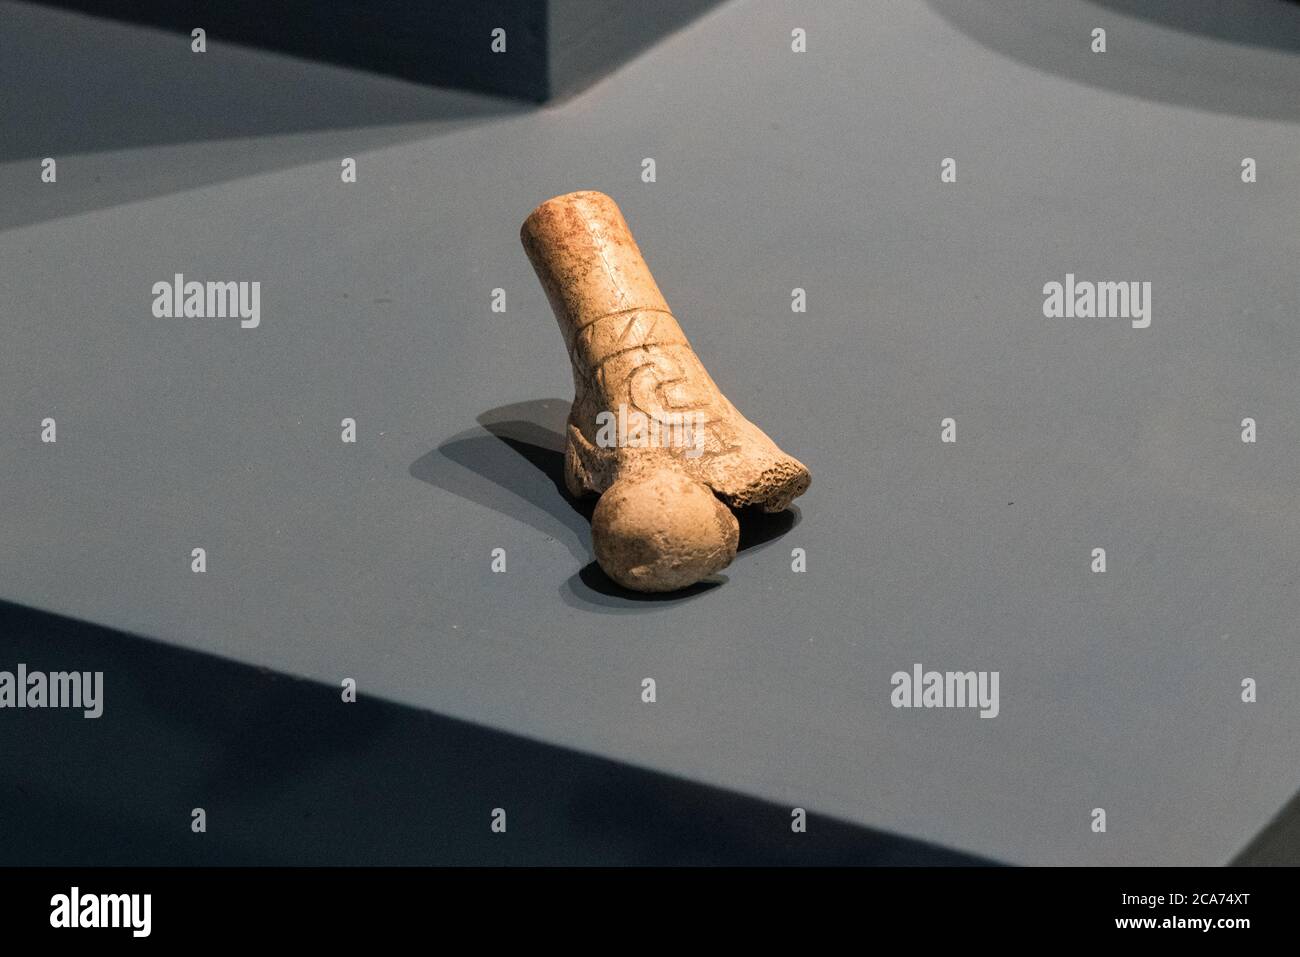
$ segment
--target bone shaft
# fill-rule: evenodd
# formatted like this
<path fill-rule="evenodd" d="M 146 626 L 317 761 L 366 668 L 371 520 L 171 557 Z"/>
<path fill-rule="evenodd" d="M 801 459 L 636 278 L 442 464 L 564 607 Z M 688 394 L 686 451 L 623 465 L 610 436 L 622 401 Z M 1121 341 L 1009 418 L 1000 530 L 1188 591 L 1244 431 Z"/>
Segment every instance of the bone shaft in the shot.
<path fill-rule="evenodd" d="M 585 368 L 594 368 L 623 349 L 652 346 L 688 345 L 654 279 L 616 203 L 602 193 L 583 191 L 555 197 L 540 205 L 523 224 L 520 239 L 545 290 L 572 357 Z"/>

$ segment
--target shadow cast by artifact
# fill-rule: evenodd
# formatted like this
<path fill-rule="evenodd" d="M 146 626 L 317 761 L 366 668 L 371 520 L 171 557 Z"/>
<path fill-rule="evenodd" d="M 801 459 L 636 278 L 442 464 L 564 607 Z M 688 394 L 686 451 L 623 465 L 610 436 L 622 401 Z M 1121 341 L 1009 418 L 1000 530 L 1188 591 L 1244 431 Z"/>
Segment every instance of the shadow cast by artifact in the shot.
<path fill-rule="evenodd" d="M 409 472 L 414 477 L 523 522 L 566 545 L 583 567 L 566 581 L 560 590 L 565 600 L 580 607 L 627 610 L 659 604 L 674 604 L 700 596 L 728 580 L 719 574 L 681 591 L 654 594 L 633 592 L 613 582 L 595 562 L 590 543 L 590 521 L 597 499 L 594 495 L 575 499 L 567 490 L 564 479 L 564 435 L 570 403 L 560 399 L 540 399 L 494 408 L 477 417 L 481 427 L 462 432 L 412 463 Z M 799 522 L 799 510 L 793 507 L 778 513 L 765 513 L 756 508 L 737 511 L 740 528 L 739 552 L 756 549 L 791 530 Z M 538 481 L 538 471 L 546 481 Z"/>

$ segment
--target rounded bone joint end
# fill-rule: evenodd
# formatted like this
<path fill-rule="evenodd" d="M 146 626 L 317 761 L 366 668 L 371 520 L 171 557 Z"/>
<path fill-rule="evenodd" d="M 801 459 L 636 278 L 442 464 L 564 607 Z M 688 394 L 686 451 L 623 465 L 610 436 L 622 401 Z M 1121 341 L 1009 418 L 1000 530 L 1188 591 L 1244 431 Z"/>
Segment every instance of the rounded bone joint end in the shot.
<path fill-rule="evenodd" d="M 737 553 L 740 526 L 734 514 L 703 484 L 674 469 L 665 468 L 643 475 L 618 479 L 601 497 L 592 516 L 592 539 L 597 561 L 609 577 L 626 588 L 644 592 L 668 592 L 688 587 L 729 565 Z"/>

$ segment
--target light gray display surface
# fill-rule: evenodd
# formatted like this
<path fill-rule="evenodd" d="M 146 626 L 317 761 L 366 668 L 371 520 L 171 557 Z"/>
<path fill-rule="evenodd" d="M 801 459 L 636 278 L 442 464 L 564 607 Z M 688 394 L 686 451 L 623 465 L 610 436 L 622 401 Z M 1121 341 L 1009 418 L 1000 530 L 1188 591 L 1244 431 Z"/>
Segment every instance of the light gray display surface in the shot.
<path fill-rule="evenodd" d="M 1300 56 L 1287 46 L 1300 6 L 1267 3 L 1277 28 L 1225 39 L 1083 0 L 1039 4 L 877 3 L 727 3 L 571 101 L 536 111 L 220 45 L 196 57 L 185 38 L 1 2 L 0 346 L 0 597 L 330 684 L 352 676 L 367 694 L 1014 863 L 1213 864 L 1227 862 L 1299 788 L 1300 475 Z M 618 200 L 667 298 L 711 374 L 736 405 L 814 473 L 793 529 L 739 555 L 722 585 L 674 601 L 636 601 L 591 588 L 589 527 L 530 458 L 486 429 L 530 443 L 561 427 L 571 386 L 562 340 L 516 234 L 538 201 L 577 188 L 603 189 Z M 180 273 L 191 279 L 261 281 L 261 324 L 151 316 L 152 285 Z M 1000 672 L 1000 714 L 892 708 L 890 674 L 925 668 Z M 1153 323 L 1043 317 L 1043 285 L 1066 277 L 1153 283 Z M 1091 27 L 1107 28 L 1109 53 L 1088 52 Z M 41 157 L 58 158 L 58 184 L 40 183 Z M 340 159 L 357 158 L 358 183 L 340 183 Z M 342 418 L 357 419 L 359 443 L 340 442 Z M 791 313 L 791 288 L 807 289 L 808 313 Z M 1258 183 L 1240 181 L 1242 157 L 1258 160 Z M 790 52 L 792 28 L 807 29 L 808 52 Z M 658 703 L 641 703 L 642 678 L 656 678 Z M 57 444 L 38 439 L 44 417 L 57 419 Z M 1092 548 L 1106 548 L 1108 572 L 1090 572 Z M 791 573 L 791 548 L 807 550 L 807 573 Z M 939 182 L 944 157 L 957 159 L 957 183 Z M 193 547 L 207 549 L 207 573 L 190 572 Z M 952 416 L 958 442 L 940 443 L 940 419 Z M 1258 443 L 1240 441 L 1244 417 L 1258 420 Z M 1245 677 L 1258 680 L 1258 703 L 1240 701 Z M 1107 810 L 1107 833 L 1091 832 L 1092 808 Z M 641 182 L 642 158 L 656 159 L 657 183 Z M 492 549 L 506 549 L 507 573 L 490 571 Z M 507 313 L 490 310 L 495 287 L 507 290 Z"/>

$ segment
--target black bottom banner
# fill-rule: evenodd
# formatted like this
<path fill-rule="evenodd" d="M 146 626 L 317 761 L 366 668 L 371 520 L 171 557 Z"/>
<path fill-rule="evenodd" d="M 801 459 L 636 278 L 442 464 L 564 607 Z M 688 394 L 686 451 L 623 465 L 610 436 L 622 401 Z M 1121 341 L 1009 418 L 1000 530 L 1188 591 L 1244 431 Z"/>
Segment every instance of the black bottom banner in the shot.
<path fill-rule="evenodd" d="M 1257 942 L 1280 932 L 1293 920 L 1294 872 L 1289 869 L 1035 869 L 975 868 L 751 869 L 350 868 L 0 869 L 0 917 L 8 941 L 62 935 L 95 946 L 112 940 L 191 943 L 285 940 L 297 943 L 384 942 L 423 932 L 454 929 L 492 942 L 512 931 L 539 934 L 562 918 L 565 937 L 613 933 L 631 939 L 662 934 L 672 925 L 725 927 L 728 935 L 787 923 L 791 929 L 835 931 L 837 923 L 851 922 L 854 934 L 912 934 L 921 928 L 927 941 L 957 937 L 980 941 L 1093 940 Z"/>

